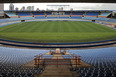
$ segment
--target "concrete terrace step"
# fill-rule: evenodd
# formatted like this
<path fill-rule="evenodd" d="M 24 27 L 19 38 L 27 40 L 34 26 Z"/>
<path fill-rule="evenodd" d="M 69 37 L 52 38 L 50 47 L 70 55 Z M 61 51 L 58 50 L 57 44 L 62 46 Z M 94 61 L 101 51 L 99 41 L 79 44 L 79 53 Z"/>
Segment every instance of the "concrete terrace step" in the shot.
<path fill-rule="evenodd" d="M 39 76 L 41 77 L 72 77 L 72 73 L 70 71 L 67 67 L 56 67 L 52 66 L 54 67 L 46 67 L 45 71 Z"/>

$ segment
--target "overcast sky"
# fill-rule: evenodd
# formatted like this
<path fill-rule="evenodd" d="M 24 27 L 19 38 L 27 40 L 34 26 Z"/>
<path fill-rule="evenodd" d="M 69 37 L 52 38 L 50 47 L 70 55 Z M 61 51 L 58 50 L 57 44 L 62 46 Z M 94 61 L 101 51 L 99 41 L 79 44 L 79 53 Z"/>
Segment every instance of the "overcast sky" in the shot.
<path fill-rule="evenodd" d="M 37 7 L 38 8 L 41 10 L 46 10 L 46 8 L 51 9 L 57 10 L 59 7 L 51 7 L 46 5 L 71 5 L 68 7 L 64 7 L 64 10 L 70 10 L 70 8 L 73 8 L 75 10 L 116 10 L 116 3 L 14 3 L 15 9 L 17 6 L 20 10 L 23 6 L 27 7 L 28 6 L 34 6 L 35 8 L 34 7 L 35 11 Z M 4 5 L 4 10 L 9 10 L 9 5 L 11 4 L 7 3 L 5 4 Z"/>

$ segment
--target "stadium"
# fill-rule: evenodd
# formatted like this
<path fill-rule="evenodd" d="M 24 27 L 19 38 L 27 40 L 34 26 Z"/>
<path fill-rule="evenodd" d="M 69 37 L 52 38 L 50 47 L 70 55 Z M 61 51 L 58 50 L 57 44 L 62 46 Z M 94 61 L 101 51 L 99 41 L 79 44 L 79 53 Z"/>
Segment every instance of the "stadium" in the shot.
<path fill-rule="evenodd" d="M 27 4 L 25 4 L 19 9 L 17 6 L 14 10 L 14 5 L 15 3 L 19 3 L 20 7 L 23 2 L 17 1 L 8 1 L 10 2 L 4 1 L 0 1 L 1 2 L 0 7 L 0 77 L 67 77 L 116 77 L 116 10 L 111 8 L 109 9 L 88 9 L 91 7 L 85 8 L 87 9 L 76 10 L 72 6 L 70 9 L 71 3 L 63 4 L 62 6 L 62 3 L 56 4 L 50 4 L 46 5 L 47 9 L 45 10 L 42 10 L 38 8 L 35 11 L 34 8 L 36 6 L 28 6 L 27 9 L 23 6 Z M 113 5 L 115 6 L 116 4 L 115 3 L 111 4 L 113 1 L 110 2 L 109 7 Z M 85 1 L 76 1 L 78 2 L 87 2 Z M 5 9 L 4 9 L 7 5 L 9 6 Z M 98 7 L 104 8 L 100 5 Z M 98 1 L 99 4 L 102 1 Z M 43 3 L 43 6 L 41 7 L 45 8 Z M 39 2 L 45 2 L 43 1 L 45 0 L 41 1 Z M 28 4 L 25 0 L 24 2 Z M 106 4 L 104 3 L 104 4 L 106 8 Z M 30 1 L 28 2 L 32 2 L 34 1 Z M 5 10 L 9 8 L 9 10 Z M 48 9 L 49 7 L 52 9 Z"/>

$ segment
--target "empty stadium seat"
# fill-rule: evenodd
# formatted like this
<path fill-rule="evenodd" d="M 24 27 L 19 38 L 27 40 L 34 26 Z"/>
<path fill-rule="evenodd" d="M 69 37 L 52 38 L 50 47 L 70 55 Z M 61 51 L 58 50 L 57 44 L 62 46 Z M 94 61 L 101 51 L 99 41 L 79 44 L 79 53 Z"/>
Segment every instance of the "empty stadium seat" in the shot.
<path fill-rule="evenodd" d="M 38 18 L 39 16 L 39 18 L 44 17 L 45 17 L 45 16 L 44 12 L 32 12 L 33 16 Z"/>
<path fill-rule="evenodd" d="M 94 20 L 104 21 L 107 21 L 109 19 L 107 18 L 99 17 Z"/>
<path fill-rule="evenodd" d="M 112 13 L 110 12 L 103 12 L 98 16 L 101 17 L 106 17 L 110 15 Z"/>
<path fill-rule="evenodd" d="M 35 19 L 45 19 L 47 17 L 43 16 L 38 16 L 40 17 L 35 17 Z"/>
<path fill-rule="evenodd" d="M 72 13 L 70 12 L 65 12 L 65 15 L 70 15 Z"/>
<path fill-rule="evenodd" d="M 18 21 L 22 19 L 19 18 L 9 18 L 9 21 Z"/>
<path fill-rule="evenodd" d="M 97 18 L 95 17 L 83 17 L 83 19 L 91 20 L 95 20 Z"/>
<path fill-rule="evenodd" d="M 82 15 L 86 12 L 72 12 L 72 15 Z"/>
<path fill-rule="evenodd" d="M 3 22 L 9 22 L 9 20 L 7 19 L 0 19 L 1 24 Z"/>
<path fill-rule="evenodd" d="M 101 12 L 86 12 L 85 16 L 98 16 L 100 13 Z"/>
<path fill-rule="evenodd" d="M 107 21 L 112 22 L 116 22 L 116 19 L 110 19 Z"/>
<path fill-rule="evenodd" d="M 71 72 L 73 70 L 79 73 L 80 75 L 80 77 L 116 77 L 116 47 L 109 47 L 107 48 L 88 49 L 81 49 L 75 50 L 77 49 L 71 50 L 73 49 L 69 50 L 65 50 L 71 54 L 80 55 L 82 60 L 83 61 L 93 66 L 91 67 L 80 67 L 76 68 L 76 67 L 71 68 Z M 0 77 L 34 77 L 34 74 L 38 73 L 40 74 L 45 70 L 41 68 L 31 67 L 25 67 L 21 65 L 23 65 L 33 60 L 34 56 L 41 53 L 42 54 L 44 54 L 48 52 L 50 50 L 34 49 L 28 49 L 18 48 L 4 47 L 0 46 Z M 63 55 L 63 58 L 68 58 L 71 56 Z M 51 59 L 53 56 L 54 55 L 50 55 L 49 58 Z M 45 58 L 44 55 L 43 57 Z"/>
<path fill-rule="evenodd" d="M 81 76 L 79 77 L 115 77 L 116 75 L 116 63 L 115 65 L 116 59 L 116 54 L 115 56 L 116 52 L 115 51 L 116 47 L 111 47 L 107 48 L 103 48 L 95 49 L 90 49 L 76 50 L 66 50 L 70 53 L 80 55 L 82 60 L 83 61 L 87 63 L 92 65 L 93 67 L 86 67 L 80 68 L 82 67 L 78 68 L 74 68 Z"/>
<path fill-rule="evenodd" d="M 20 16 L 31 16 L 33 15 L 29 12 L 16 12 L 16 14 L 18 14 Z"/>
<path fill-rule="evenodd" d="M 58 18 L 66 19 L 70 17 L 62 17 L 64 16 Z"/>
<path fill-rule="evenodd" d="M 59 18 L 57 17 L 46 17 L 51 19 L 54 18 Z"/>
<path fill-rule="evenodd" d="M 46 12 L 46 15 L 52 15 L 52 12 Z"/>
<path fill-rule="evenodd" d="M 82 17 L 80 16 L 72 16 L 69 18 L 74 19 L 82 19 Z"/>
<path fill-rule="evenodd" d="M 15 12 L 5 12 L 6 14 L 7 15 L 12 18 L 16 18 L 15 17 L 17 18 L 18 17 Z"/>
<path fill-rule="evenodd" d="M 32 49 L 26 49 L 14 48 L 4 47 L 0 47 L 0 77 L 34 77 L 34 74 L 38 73 L 38 74 L 42 73 L 44 69 L 40 68 L 30 67 L 26 67 L 22 66 L 22 65 L 31 61 L 34 59 L 34 56 L 41 53 L 42 54 L 44 54 L 48 52 L 48 50 L 44 50 Z"/>
<path fill-rule="evenodd" d="M 33 17 L 21 17 L 21 20 L 32 20 L 36 18 Z"/>

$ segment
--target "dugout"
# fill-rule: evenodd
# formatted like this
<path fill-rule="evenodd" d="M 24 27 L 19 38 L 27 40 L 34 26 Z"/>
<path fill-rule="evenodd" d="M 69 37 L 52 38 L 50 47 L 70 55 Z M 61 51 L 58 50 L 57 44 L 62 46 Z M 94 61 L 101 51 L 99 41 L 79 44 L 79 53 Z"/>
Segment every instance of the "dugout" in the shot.
<path fill-rule="evenodd" d="M 93 22 L 95 22 L 95 20 L 90 20 Z"/>
<path fill-rule="evenodd" d="M 25 22 L 25 20 L 21 20 L 21 22 Z"/>

